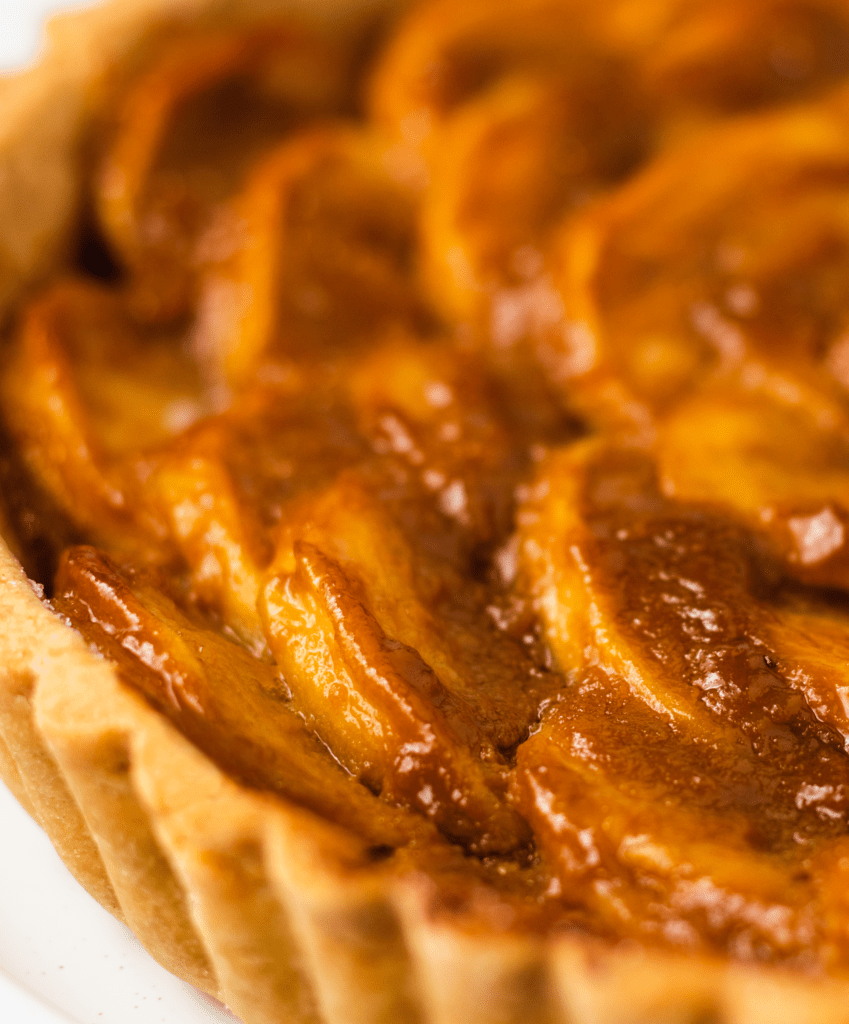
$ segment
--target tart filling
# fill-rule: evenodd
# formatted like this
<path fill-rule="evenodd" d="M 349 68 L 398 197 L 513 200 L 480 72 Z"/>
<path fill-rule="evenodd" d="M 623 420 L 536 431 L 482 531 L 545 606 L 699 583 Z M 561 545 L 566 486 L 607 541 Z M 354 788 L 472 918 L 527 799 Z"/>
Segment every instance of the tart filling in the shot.
<path fill-rule="evenodd" d="M 849 619 L 846 602 L 849 424 L 845 307 L 849 18 L 836 3 L 765 0 L 741 14 L 732 4 L 660 4 L 654 23 L 623 0 L 590 12 L 566 3 L 447 5 L 437 0 L 412 11 L 348 90 L 339 52 L 289 19 L 226 33 L 198 27 L 148 45 L 133 79 L 104 104 L 88 148 L 87 244 L 17 310 L 3 375 L 5 534 L 56 613 L 117 669 L 120 679 L 235 781 L 338 826 L 366 851 L 358 871 L 428 879 L 441 914 L 468 929 L 617 941 L 842 977 L 848 969 Z"/>

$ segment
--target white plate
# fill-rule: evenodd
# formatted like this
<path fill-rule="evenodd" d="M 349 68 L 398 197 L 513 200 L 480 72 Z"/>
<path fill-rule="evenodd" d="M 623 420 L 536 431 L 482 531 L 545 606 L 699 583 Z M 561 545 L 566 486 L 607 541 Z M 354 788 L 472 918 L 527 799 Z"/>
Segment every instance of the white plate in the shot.
<path fill-rule="evenodd" d="M 234 1024 L 234 1017 L 199 991 L 173 977 L 150 958 L 130 932 L 106 912 L 77 884 L 59 859 L 46 836 L 0 782 L 0 1020 L 6 1024 L 186 1024 Z"/>
<path fill-rule="evenodd" d="M 44 833 L 23 810 L 0 782 L 0 1020 L 5 1024 L 234 1024 L 235 1018 L 201 993 L 168 974 L 150 958 L 128 930 L 109 915 L 76 883 L 59 859 Z M 54 0 L 0 0 L 0 74 L 13 71 L 34 61 L 42 44 L 44 16 L 52 11 L 88 5 Z"/>

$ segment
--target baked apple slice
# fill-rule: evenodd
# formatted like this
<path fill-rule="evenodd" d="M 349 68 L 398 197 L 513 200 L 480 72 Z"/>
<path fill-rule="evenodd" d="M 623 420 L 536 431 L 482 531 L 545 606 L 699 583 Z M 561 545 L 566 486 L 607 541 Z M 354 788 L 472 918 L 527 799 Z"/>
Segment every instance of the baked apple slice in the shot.
<path fill-rule="evenodd" d="M 123 297 L 97 284 L 69 278 L 53 286 L 30 304 L 19 323 L 3 380 L 4 411 L 11 432 L 30 471 L 75 524 L 93 538 L 107 539 L 118 550 L 140 549 L 163 541 L 162 527 L 141 498 L 141 481 L 146 471 L 142 453 L 170 439 L 207 408 L 207 396 L 194 363 L 178 332 L 140 329 L 128 315 Z"/>
<path fill-rule="evenodd" d="M 294 702 L 350 771 L 391 800 L 430 816 L 444 833 L 479 853 L 507 852 L 527 843 L 527 830 L 504 796 L 510 754 L 535 721 L 542 696 L 558 685 L 534 662 L 525 643 L 498 628 L 489 609 L 490 591 L 465 579 L 448 558 L 411 541 L 419 532 L 418 524 L 353 475 L 345 475 L 327 492 L 303 504 L 286 526 L 259 604 L 271 650 L 293 688 Z"/>
<path fill-rule="evenodd" d="M 260 658 L 266 649 L 256 611 L 256 600 L 259 588 L 262 540 L 250 528 L 250 517 L 239 501 L 232 481 L 221 461 L 202 454 L 188 442 L 162 456 L 149 482 L 148 496 L 161 510 L 177 547 L 190 569 L 193 601 L 208 611 L 216 611 L 218 619 Z"/>
<path fill-rule="evenodd" d="M 658 144 L 663 148 L 677 144 L 720 118 L 799 100 L 828 90 L 849 72 L 849 19 L 845 8 L 831 0 L 760 0 L 742 5 L 730 0 L 690 3 L 675 1 L 659 6 L 653 17 L 645 15 L 638 2 L 627 1 L 608 7 L 608 33 L 628 44 L 637 68 L 637 87 L 645 96 L 649 106 L 660 111 Z"/>
<path fill-rule="evenodd" d="M 849 809 L 849 718 L 846 711 L 849 615 L 808 588 L 780 586 L 781 572 L 749 529 L 713 508 L 670 500 L 659 490 L 652 461 L 646 453 L 592 440 L 554 456 L 521 514 L 523 567 L 550 644 L 572 683 L 546 712 L 541 728 L 519 750 L 515 797 L 556 868 L 567 896 L 588 902 L 623 935 L 654 934 L 695 946 L 703 944 L 752 958 L 761 943 L 782 959 L 805 955 L 805 949 L 827 957 L 826 939 L 812 930 L 821 870 L 844 839 Z"/>
<path fill-rule="evenodd" d="M 680 500 L 714 506 L 741 520 L 753 530 L 769 537 L 788 572 L 805 583 L 842 588 L 849 588 L 849 555 L 846 531 L 849 524 L 849 425 L 844 406 L 822 389 L 808 387 L 802 379 L 764 373 L 760 387 L 725 388 L 696 395 L 677 408 L 659 427 L 657 449 L 658 469 L 663 493 Z"/>
<path fill-rule="evenodd" d="M 573 63 L 586 64 L 586 6 L 554 0 L 535 0 L 520 7 L 504 0 L 472 0 L 460 11 L 447 0 L 418 4 L 408 15 L 382 55 L 372 78 L 369 100 L 370 116 L 389 141 L 387 161 L 395 176 L 416 190 L 428 185 L 433 160 L 438 156 L 442 130 L 464 104 L 483 93 L 505 74 L 559 72 Z"/>
<path fill-rule="evenodd" d="M 487 560 L 496 546 L 504 543 L 512 530 L 516 488 L 525 478 L 532 463 L 532 444 L 540 435 L 518 420 L 514 400 L 487 366 L 442 337 L 425 340 L 399 332 L 356 362 L 347 378 L 347 389 L 358 427 L 371 446 L 374 461 L 396 476 L 398 494 L 406 478 L 411 502 L 434 506 L 436 528 L 445 543 L 451 538 L 472 560 Z"/>
<path fill-rule="evenodd" d="M 760 675 L 780 664 L 784 686 L 798 693 L 799 709 L 806 701 L 818 708 L 825 703 L 810 687 L 825 662 L 833 661 L 832 681 L 845 672 L 845 644 L 836 644 L 835 617 L 810 613 L 804 627 L 799 617 L 817 593 L 782 586 L 783 570 L 766 543 L 736 519 L 708 506 L 674 501 L 661 494 L 652 460 L 644 453 L 593 439 L 553 456 L 530 501 L 522 508 L 521 568 L 545 627 L 547 638 L 564 670 L 580 672 L 596 664 L 626 680 L 632 693 L 683 734 L 720 741 L 729 726 L 758 730 L 765 724 Z M 782 622 L 792 613 L 793 646 L 784 650 Z M 844 743 L 845 723 L 835 710 L 827 718 Z M 818 629 L 822 629 L 822 650 L 816 650 Z M 839 709 L 839 686 L 831 705 Z"/>
<path fill-rule="evenodd" d="M 538 732 L 520 749 L 514 787 L 515 802 L 532 824 L 541 852 L 559 880 L 552 888 L 568 903 L 585 907 L 592 917 L 619 938 L 668 944 L 693 952 L 730 953 L 745 963 L 768 955 L 777 962 L 825 965 L 849 922 L 845 908 L 823 895 L 823 885 L 834 884 L 834 860 L 845 853 L 847 758 L 838 736 L 823 729 L 821 739 L 815 739 L 815 725 L 806 732 L 784 725 L 787 747 L 754 753 L 742 732 L 729 744 L 693 743 L 632 695 L 627 681 L 596 668 L 581 674 L 562 702 L 548 711 Z"/>
<path fill-rule="evenodd" d="M 563 300 L 567 328 L 549 337 L 561 356 L 551 365 L 588 392 L 588 407 L 609 380 L 620 380 L 652 410 L 665 410 L 705 380 L 735 374 L 746 360 L 754 359 L 791 373 L 803 366 L 840 375 L 845 344 L 842 285 L 849 265 L 849 218 L 846 213 L 849 146 L 844 129 L 846 94 L 838 99 L 730 123 L 657 159 L 627 185 L 566 228 L 556 247 L 554 276 Z M 608 416 L 619 417 L 618 409 L 607 409 Z"/>
<path fill-rule="evenodd" d="M 449 0 L 432 0 L 414 7 L 385 51 L 373 77 L 369 113 L 390 141 L 387 159 L 397 177 L 420 189 L 429 184 L 453 121 L 490 90 L 513 76 L 569 80 L 591 105 L 605 89 L 604 75 L 618 65 L 624 76 L 615 95 L 622 107 L 606 106 L 613 132 L 624 146 L 643 136 L 652 140 L 648 153 L 670 146 L 731 115 L 799 99 L 825 90 L 849 71 L 849 18 L 834 0 L 763 0 L 743 6 L 731 0 L 700 2 L 663 0 L 648 9 L 638 0 L 619 0 L 591 6 L 559 0 L 537 0 L 524 4 L 478 0 L 465 4 L 461 14 Z M 608 131 L 603 120 L 573 137 L 574 157 Z M 620 117 L 625 110 L 634 112 L 630 127 Z"/>
<path fill-rule="evenodd" d="M 291 705 L 288 685 L 277 668 L 260 662 L 239 645 L 219 634 L 202 620 L 181 610 L 168 595 L 163 579 L 155 574 L 124 570 L 103 553 L 86 546 L 69 549 L 62 560 L 56 580 L 54 606 L 97 649 L 116 664 L 123 679 L 177 725 L 179 731 L 247 785 L 280 794 L 333 820 L 375 844 L 394 847 L 436 840 L 436 833 L 423 819 L 382 803 L 344 771 L 314 736 Z"/>
<path fill-rule="evenodd" d="M 228 243 L 219 260 L 212 262 L 204 276 L 196 331 L 198 347 L 212 367 L 236 385 L 246 380 L 263 360 L 270 357 L 326 357 L 369 342 L 394 322 L 413 323 L 425 318 L 414 284 L 415 208 L 409 197 L 386 174 L 379 161 L 380 150 L 368 133 L 345 124 L 329 124 L 299 133 L 277 147 L 257 163 L 226 215 Z"/>
<path fill-rule="evenodd" d="M 179 32 L 158 50 L 156 59 L 137 77 L 108 120 L 95 183 L 96 209 L 109 241 L 132 276 L 129 285 L 134 313 L 145 320 L 164 321 L 190 312 L 199 269 L 228 242 L 218 223 L 219 205 L 237 191 L 253 162 L 284 135 L 311 119 L 342 107 L 347 64 L 343 54 L 292 25 L 277 22 L 248 30 Z"/>
<path fill-rule="evenodd" d="M 192 586 L 192 599 L 259 656 L 267 656 L 267 649 L 256 607 L 262 573 L 273 556 L 273 539 L 289 505 L 298 495 L 327 485 L 342 469 L 363 459 L 368 450 L 339 402 L 321 384 L 294 374 L 287 382 L 246 392 L 228 410 L 203 420 L 157 452 L 145 482 L 147 500 L 164 522 L 170 538 L 187 566 Z"/>
<path fill-rule="evenodd" d="M 497 84 L 462 106 L 441 131 L 439 145 L 432 159 L 431 184 L 424 197 L 421 220 L 423 272 L 434 300 L 451 318 L 476 323 L 492 331 L 494 344 L 504 346 L 515 340 L 517 316 L 558 319 L 559 299 L 542 278 L 549 232 L 567 216 L 634 169 L 651 145 L 649 124 L 620 63 L 600 58 L 594 61 L 572 61 L 562 75 L 506 74 Z M 492 306 L 492 323 L 481 323 Z"/>
<path fill-rule="evenodd" d="M 698 716 L 702 693 L 687 681 L 681 667 L 680 643 L 664 643 L 670 624 L 690 613 L 695 627 L 704 619 L 709 634 L 718 612 L 698 603 L 723 596 L 722 615 L 731 617 L 730 632 L 735 630 L 739 592 L 749 592 L 752 569 L 749 558 L 734 559 L 731 577 L 719 570 L 714 554 L 729 548 L 741 554 L 747 542 L 746 532 L 721 518 L 677 510 L 659 491 L 652 462 L 642 451 L 617 447 L 602 439 L 591 439 L 552 454 L 520 513 L 520 574 L 541 617 L 545 635 L 563 671 L 576 672 L 597 661 L 626 680 L 638 696 L 664 720 L 684 726 Z M 710 593 L 704 595 L 701 581 L 694 582 L 696 569 L 711 575 L 715 563 L 717 577 Z"/>

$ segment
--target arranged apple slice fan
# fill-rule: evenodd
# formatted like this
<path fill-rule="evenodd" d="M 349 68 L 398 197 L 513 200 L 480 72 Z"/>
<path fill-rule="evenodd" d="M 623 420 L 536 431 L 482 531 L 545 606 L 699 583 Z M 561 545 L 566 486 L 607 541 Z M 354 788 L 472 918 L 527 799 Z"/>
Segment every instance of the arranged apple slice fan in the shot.
<path fill-rule="evenodd" d="M 6 464 L 8 541 L 57 614 L 118 670 L 119 678 L 235 782 L 337 826 L 370 853 L 358 871 L 428 878 L 439 914 L 463 928 L 654 947 L 815 974 L 849 972 L 849 166 L 849 15 L 827 1 L 692 4 L 572 3 L 435 0 L 409 13 L 369 67 L 360 96 L 336 47 L 281 23 L 231 31 L 183 27 L 142 49 L 137 74 L 104 103 L 88 150 L 87 248 L 18 309 L 2 381 L 2 416 L 15 453 Z"/>

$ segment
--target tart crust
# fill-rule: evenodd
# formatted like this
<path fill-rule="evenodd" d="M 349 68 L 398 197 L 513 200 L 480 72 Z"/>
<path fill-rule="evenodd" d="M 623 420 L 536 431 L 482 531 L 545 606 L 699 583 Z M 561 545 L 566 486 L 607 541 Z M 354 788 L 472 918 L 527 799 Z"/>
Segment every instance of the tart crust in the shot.
<path fill-rule="evenodd" d="M 439 913 L 431 882 L 425 877 L 400 878 L 369 862 L 360 842 L 300 808 L 238 786 L 118 679 L 117 673 L 44 603 L 5 544 L 0 544 L 0 777 L 46 831 L 66 865 L 97 901 L 130 926 L 152 955 L 170 971 L 223 1001 L 248 1024 L 286 1021 L 337 1024 L 563 1024 L 790 1023 L 849 1021 L 849 984 L 670 953 L 653 953 L 560 935 L 546 938 L 473 930 Z M 105 6 L 55 21 L 50 51 L 38 68 L 0 86 L 0 310 L 8 312 L 16 296 L 60 259 L 73 224 L 81 176 L 80 152 L 90 114 L 92 87 L 159 23 L 188 16 L 243 22 L 280 5 L 261 0 L 232 4 L 205 0 L 115 0 Z M 345 32 L 385 3 L 287 1 L 291 9 L 314 15 L 330 32 Z"/>

